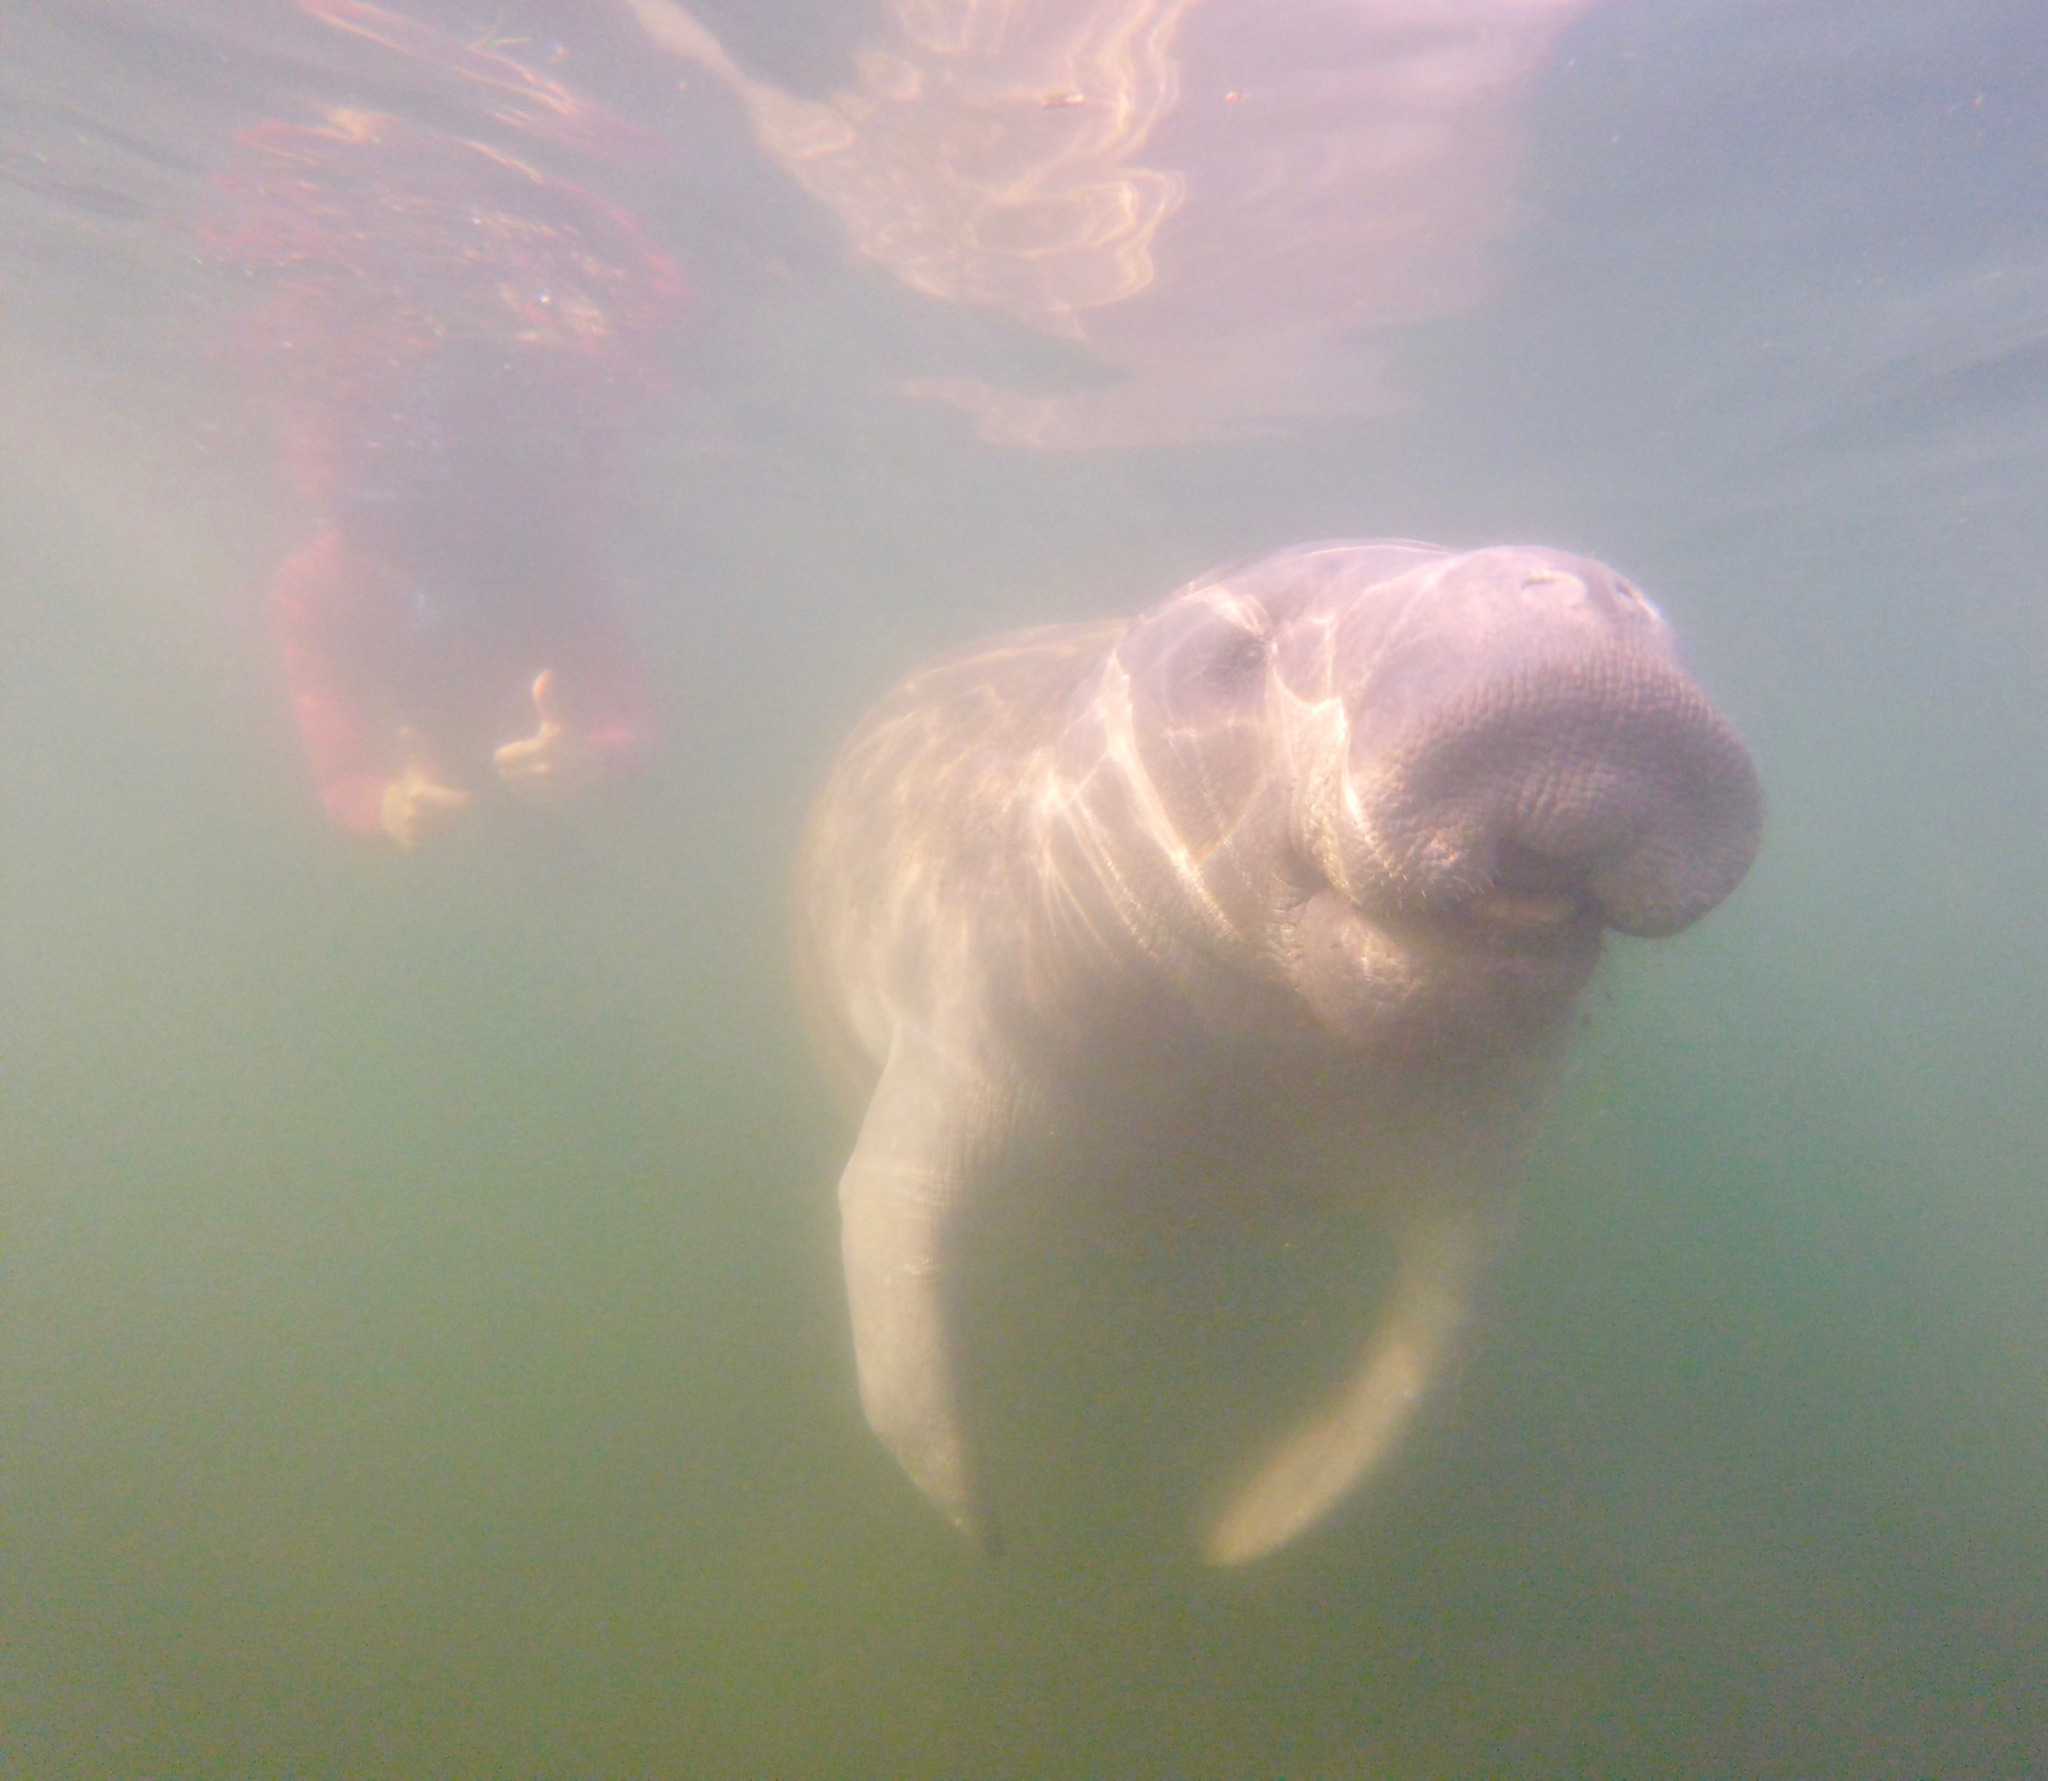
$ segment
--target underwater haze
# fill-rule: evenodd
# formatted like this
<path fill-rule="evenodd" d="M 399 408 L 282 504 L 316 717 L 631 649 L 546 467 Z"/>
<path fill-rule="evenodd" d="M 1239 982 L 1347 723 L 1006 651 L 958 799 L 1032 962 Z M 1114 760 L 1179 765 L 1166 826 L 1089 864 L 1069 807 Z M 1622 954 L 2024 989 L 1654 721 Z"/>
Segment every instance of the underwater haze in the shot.
<path fill-rule="evenodd" d="M 313 521 L 244 353 L 253 279 L 206 244 L 251 127 L 355 106 L 453 136 L 478 129 L 467 90 L 341 26 L 352 5 L 0 0 L 0 1777 L 1286 1777 L 1929 1777 L 2048 1773 L 2048 17 L 2028 0 L 1605 0 L 1565 22 L 1526 80 L 1514 227 L 1487 239 L 1485 285 L 1383 328 L 1385 399 L 1210 437 L 1052 449 L 977 435 L 974 413 L 903 389 L 936 377 L 1031 389 L 1111 375 L 1052 329 L 907 284 L 761 147 L 732 88 L 650 46 L 632 7 L 436 3 L 400 11 L 593 97 L 626 145 L 575 164 L 689 286 L 621 435 L 608 545 L 658 725 L 645 776 L 550 822 L 495 807 L 411 853 L 330 831 L 303 756 L 264 594 Z M 1055 1480 L 1000 1558 L 975 1554 L 923 1503 L 861 1420 L 833 1196 L 851 1133 L 808 1046 L 788 955 L 789 872 L 808 801 L 857 716 L 918 661 L 1002 628 L 1139 610 L 1217 563 L 1320 537 L 1559 546 L 1612 562 L 1658 601 L 1755 757 L 1769 803 L 1763 855 L 1729 904 L 1671 943 L 1618 941 L 1591 994 L 1471 1361 L 1397 1470 L 1278 1557 L 1237 1572 L 1200 1566 L 1175 1502 L 1147 1524 L 1141 1474 Z M 1130 1269 L 1079 1256 L 1000 1391 L 1051 1430 L 1180 1390 L 1162 1342 L 1103 1352 Z M 811 98 L 843 87 L 891 15 L 849 0 L 720 0 L 691 10 L 757 78 Z"/>

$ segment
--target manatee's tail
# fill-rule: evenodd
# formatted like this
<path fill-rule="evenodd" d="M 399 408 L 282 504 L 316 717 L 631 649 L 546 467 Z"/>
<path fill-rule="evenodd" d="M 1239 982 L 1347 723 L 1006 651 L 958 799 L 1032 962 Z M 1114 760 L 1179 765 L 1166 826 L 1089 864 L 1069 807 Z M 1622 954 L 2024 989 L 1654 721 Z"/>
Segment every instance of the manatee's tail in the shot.
<path fill-rule="evenodd" d="M 1302 1533 L 1394 1453 L 1425 1396 L 1455 1360 L 1477 1287 L 1500 1241 L 1505 1210 L 1462 1201 L 1411 1212 L 1399 1233 L 1395 1275 L 1381 1316 L 1350 1376 L 1335 1394 L 1294 1431 L 1236 1494 L 1202 1537 L 1202 1554 L 1209 1563 L 1239 1565 L 1266 1556 Z"/>

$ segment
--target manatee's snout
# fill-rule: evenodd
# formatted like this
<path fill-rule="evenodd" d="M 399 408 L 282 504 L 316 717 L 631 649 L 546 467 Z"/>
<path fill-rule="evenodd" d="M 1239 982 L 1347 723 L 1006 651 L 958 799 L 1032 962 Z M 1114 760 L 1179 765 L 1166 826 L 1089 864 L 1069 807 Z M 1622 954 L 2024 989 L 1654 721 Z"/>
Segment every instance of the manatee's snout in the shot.
<path fill-rule="evenodd" d="M 1551 551 L 1503 548 L 1447 560 L 1361 620 L 1343 643 L 1360 669 L 1349 769 L 1362 854 L 1356 875 L 1396 905 L 1469 911 L 1499 930 L 1538 933 L 1593 918 L 1626 934 L 1673 934 L 1707 913 L 1736 887 L 1756 854 L 1761 824 L 1761 790 L 1746 750 L 1682 665 L 1670 627 L 1643 597 L 1603 565 Z"/>

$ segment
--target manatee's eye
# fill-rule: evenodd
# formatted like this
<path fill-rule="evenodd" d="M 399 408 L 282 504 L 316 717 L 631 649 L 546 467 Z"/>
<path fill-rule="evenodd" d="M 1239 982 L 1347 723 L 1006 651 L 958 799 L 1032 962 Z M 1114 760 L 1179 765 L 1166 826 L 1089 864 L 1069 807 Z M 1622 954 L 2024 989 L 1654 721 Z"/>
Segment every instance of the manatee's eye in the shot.
<path fill-rule="evenodd" d="M 1269 647 L 1266 641 L 1246 631 L 1232 630 L 1218 645 L 1203 665 L 1202 679 L 1217 690 L 1237 690 L 1247 680 L 1263 672 L 1269 656 Z"/>

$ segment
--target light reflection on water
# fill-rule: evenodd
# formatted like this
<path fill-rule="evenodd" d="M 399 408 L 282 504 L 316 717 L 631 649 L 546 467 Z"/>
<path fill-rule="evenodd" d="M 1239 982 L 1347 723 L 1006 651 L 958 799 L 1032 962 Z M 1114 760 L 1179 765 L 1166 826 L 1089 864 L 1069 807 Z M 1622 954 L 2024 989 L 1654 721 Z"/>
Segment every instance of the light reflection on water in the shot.
<path fill-rule="evenodd" d="M 2018 9 L 1873 7 L 1816 24 L 1802 9 L 1648 4 L 1598 10 L 1571 34 L 1538 109 L 1532 228 L 1493 307 L 1402 342 L 1409 413 L 1252 444 L 1073 458 L 966 449 L 958 420 L 887 396 L 929 360 L 1028 376 L 1046 350 L 848 270 L 832 232 L 730 147 L 726 115 L 667 102 L 593 51 L 623 110 L 673 135 L 674 164 L 622 174 L 617 193 L 688 268 L 698 302 L 632 475 L 622 565 L 663 707 L 665 754 L 637 799 L 550 837 L 487 825 L 415 860 L 354 854 L 324 834 L 301 779 L 259 593 L 305 522 L 215 350 L 232 303 L 165 219 L 194 201 L 229 126 L 332 78 L 285 23 L 147 33 L 141 11 L 21 16 L 9 75 L 0 612 L 4 940 L 6 1670 L 0 1772 L 51 1774 L 1895 1774 L 2024 1772 L 2042 1759 L 2044 1360 L 2041 660 L 2042 259 L 2032 239 L 2044 32 Z M 1390 1489 L 1270 1571 L 1219 1580 L 1151 1552 L 1048 1542 L 993 1566 L 957 1552 L 859 1424 L 839 1297 L 829 1188 L 842 1136 L 801 1045 L 783 963 L 784 873 L 795 826 L 832 744 L 893 673 L 936 648 L 1004 625 L 1135 606 L 1208 564 L 1291 539 L 1384 531 L 1470 542 L 1520 535 L 1600 553 L 1656 594 L 1758 755 L 1773 802 L 1767 854 L 1735 903 L 1670 950 L 1626 949 L 1597 997 L 1481 1353 L 1454 1409 Z M 831 84 L 797 27 L 727 5 L 715 24 L 789 85 Z"/>

